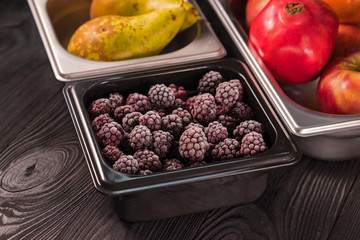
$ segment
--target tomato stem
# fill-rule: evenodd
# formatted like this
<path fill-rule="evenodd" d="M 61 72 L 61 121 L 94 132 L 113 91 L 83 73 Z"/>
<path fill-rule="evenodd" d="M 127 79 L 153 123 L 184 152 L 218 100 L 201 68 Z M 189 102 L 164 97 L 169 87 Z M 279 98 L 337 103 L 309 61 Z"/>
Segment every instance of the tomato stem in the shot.
<path fill-rule="evenodd" d="M 298 14 L 303 11 L 304 7 L 304 4 L 301 2 L 293 3 L 287 2 L 285 6 L 285 8 L 287 15 L 294 16 Z"/>

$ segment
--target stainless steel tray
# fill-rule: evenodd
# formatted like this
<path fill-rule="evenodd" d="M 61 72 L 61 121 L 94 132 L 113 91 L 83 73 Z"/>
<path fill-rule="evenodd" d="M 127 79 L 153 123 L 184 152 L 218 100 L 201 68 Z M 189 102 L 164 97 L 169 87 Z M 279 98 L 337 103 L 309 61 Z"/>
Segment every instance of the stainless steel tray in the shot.
<path fill-rule="evenodd" d="M 226 51 L 214 33 L 209 23 L 195 1 L 190 1 L 197 9 L 200 15 L 203 19 L 193 26 L 178 35 L 159 55 L 143 58 L 111 62 L 102 62 L 83 59 L 73 55 L 66 51 L 66 47 L 69 40 L 74 31 L 83 23 L 89 19 L 89 11 L 91 0 L 28 0 L 31 10 L 47 53 L 56 78 L 61 81 L 70 81 L 95 78 L 105 76 L 130 72 L 140 71 L 174 65 L 222 58 L 226 55 Z"/>
<path fill-rule="evenodd" d="M 248 35 L 245 29 L 245 9 L 246 1 L 240 0 L 208 0 L 214 10 L 232 39 L 238 49 L 253 72 L 259 83 L 277 112 L 297 141 L 306 155 L 319 159 L 333 161 L 354 159 L 360 157 L 360 124 L 360 116 L 356 115 L 346 116 L 326 114 L 319 111 L 317 105 L 315 91 L 318 79 L 306 84 L 298 85 L 291 85 L 279 84 L 262 63 L 260 59 L 248 44 Z"/>

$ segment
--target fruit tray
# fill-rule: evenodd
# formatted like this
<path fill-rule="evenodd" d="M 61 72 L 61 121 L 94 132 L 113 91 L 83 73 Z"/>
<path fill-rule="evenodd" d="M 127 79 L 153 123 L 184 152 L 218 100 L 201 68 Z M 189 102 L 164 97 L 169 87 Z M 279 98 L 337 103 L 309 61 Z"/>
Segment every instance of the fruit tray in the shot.
<path fill-rule="evenodd" d="M 266 187 L 268 174 L 271 169 L 291 165 L 299 161 L 302 156 L 302 152 L 276 116 L 268 101 L 261 92 L 259 86 L 243 62 L 235 59 L 228 58 L 200 63 L 129 74 L 96 80 L 70 82 L 64 86 L 63 91 L 71 116 L 87 161 L 94 185 L 102 193 L 111 196 L 121 218 L 131 222 L 153 220 L 202 211 L 254 201 L 263 193 Z M 266 151 L 250 156 L 237 156 L 231 159 L 215 161 L 209 161 L 210 156 L 205 155 L 203 164 L 192 166 L 184 166 L 181 170 L 161 171 L 146 175 L 125 173 L 114 169 L 103 154 L 101 145 L 92 124 L 94 120 L 90 114 L 89 107 L 95 100 L 108 97 L 110 93 L 119 93 L 125 98 L 135 92 L 146 95 L 149 88 L 154 85 L 163 84 L 167 86 L 171 84 L 184 87 L 189 97 L 196 94 L 199 81 L 209 71 L 218 71 L 226 80 L 239 79 L 244 89 L 244 100 L 251 108 L 254 114 L 251 118 L 262 123 L 264 128 L 264 139 L 268 147 Z"/>
<path fill-rule="evenodd" d="M 78 27 L 89 19 L 89 12 L 91 0 L 28 0 L 31 10 L 47 53 L 56 78 L 61 81 L 70 81 L 87 79 L 118 74 L 145 70 L 164 67 L 173 65 L 190 63 L 222 58 L 226 55 L 226 51 L 223 46 L 214 33 L 210 24 L 206 19 L 195 1 L 189 0 L 197 9 L 202 19 L 198 23 L 186 30 L 178 34 L 159 55 L 128 60 L 105 62 L 84 59 L 71 54 L 65 49 L 72 35 Z"/>
<path fill-rule="evenodd" d="M 220 20 L 247 64 L 252 71 L 261 87 L 272 104 L 277 113 L 296 140 L 305 154 L 314 158 L 330 161 L 336 161 L 360 158 L 360 152 L 358 148 L 360 141 L 360 119 L 359 115 L 339 115 L 322 113 L 318 109 L 316 98 L 316 89 L 318 78 L 308 83 L 299 85 L 288 85 L 279 82 L 273 77 L 262 63 L 260 59 L 248 44 L 248 35 L 245 25 L 245 7 L 247 1 L 237 0 L 207 0 Z"/>

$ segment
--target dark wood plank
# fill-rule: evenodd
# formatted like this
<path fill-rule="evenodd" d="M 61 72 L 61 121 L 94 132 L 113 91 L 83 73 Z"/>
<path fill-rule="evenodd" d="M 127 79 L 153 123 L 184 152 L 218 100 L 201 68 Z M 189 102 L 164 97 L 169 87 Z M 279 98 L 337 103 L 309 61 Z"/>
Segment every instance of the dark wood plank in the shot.
<path fill-rule="evenodd" d="M 0 120 L 0 128 L 2 131 L 2 136 L 0 139 L 0 152 L 13 139 L 15 135 L 23 130 L 31 119 L 42 112 L 42 108 L 46 105 L 55 94 L 60 91 L 63 84 L 56 80 L 52 71 L 39 35 L 26 1 L 3 1 L 0 10 L 0 86 Z"/>
<path fill-rule="evenodd" d="M 330 235 L 329 240 L 334 240 L 341 239 L 345 240 L 356 239 L 360 239 L 360 227 L 359 229 L 360 221 L 360 217 L 359 219 L 360 213 L 360 175 L 359 175 L 350 192 L 335 224 L 332 230 Z"/>

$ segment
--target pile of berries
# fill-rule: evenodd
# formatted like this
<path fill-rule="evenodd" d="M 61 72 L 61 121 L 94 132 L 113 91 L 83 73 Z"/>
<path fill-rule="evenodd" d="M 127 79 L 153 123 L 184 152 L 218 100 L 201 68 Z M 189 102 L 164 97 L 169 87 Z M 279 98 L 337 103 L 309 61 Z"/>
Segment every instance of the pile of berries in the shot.
<path fill-rule="evenodd" d="M 117 171 L 129 174 L 147 175 L 162 171 L 171 171 L 189 167 L 201 166 L 208 163 L 252 156 L 266 151 L 268 147 L 264 138 L 265 130 L 262 123 L 255 120 L 256 114 L 246 101 L 246 93 L 240 79 L 225 79 L 218 71 L 209 71 L 199 79 L 196 93 L 191 95 L 183 86 L 159 84 L 150 85 L 147 93 L 131 93 L 126 96 L 118 92 L 111 93 L 106 97 L 97 99 L 90 103 L 88 110 L 97 139 L 102 149 L 103 157 L 110 166 Z"/>

